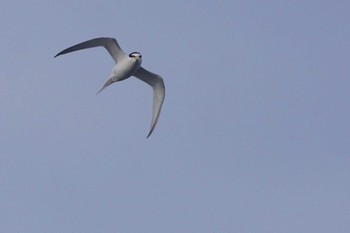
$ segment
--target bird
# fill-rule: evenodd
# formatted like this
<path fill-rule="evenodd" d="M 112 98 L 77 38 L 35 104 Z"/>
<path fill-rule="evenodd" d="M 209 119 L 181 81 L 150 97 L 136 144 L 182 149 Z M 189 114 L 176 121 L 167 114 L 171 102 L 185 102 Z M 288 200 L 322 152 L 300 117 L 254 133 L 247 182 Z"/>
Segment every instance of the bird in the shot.
<path fill-rule="evenodd" d="M 133 76 L 143 81 L 152 87 L 153 91 L 153 110 L 151 124 L 149 132 L 147 138 L 151 135 L 158 121 L 163 103 L 165 98 L 165 87 L 163 79 L 160 75 L 151 72 L 147 70 L 141 66 L 142 60 L 142 55 L 138 52 L 133 52 L 129 54 L 125 53 L 121 48 L 115 38 L 104 37 L 100 37 L 85 41 L 67 48 L 57 54 L 54 58 L 55 58 L 61 55 L 80 50 L 97 47 L 104 47 L 112 57 L 116 64 L 113 68 L 109 77 L 105 83 L 101 88 L 96 94 L 98 94 L 111 84 L 115 82 L 121 81 Z"/>

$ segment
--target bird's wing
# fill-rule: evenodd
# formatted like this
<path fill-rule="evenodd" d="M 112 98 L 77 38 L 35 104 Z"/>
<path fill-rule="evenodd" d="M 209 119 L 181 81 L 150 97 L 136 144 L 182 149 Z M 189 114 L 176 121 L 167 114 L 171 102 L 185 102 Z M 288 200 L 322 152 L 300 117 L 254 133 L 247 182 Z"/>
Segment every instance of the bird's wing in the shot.
<path fill-rule="evenodd" d="M 61 55 L 75 51 L 90 48 L 102 46 L 105 47 L 116 63 L 117 63 L 118 59 L 119 59 L 126 55 L 125 53 L 120 47 L 116 39 L 112 38 L 96 38 L 78 44 L 70 47 L 62 51 L 55 56 L 56 57 L 60 55 Z"/>
<path fill-rule="evenodd" d="M 141 67 L 140 67 L 134 75 L 136 77 L 150 85 L 153 89 L 153 111 L 151 125 L 150 130 L 147 136 L 147 138 L 151 135 L 157 123 L 165 97 L 165 88 L 163 80 L 160 76 L 149 71 Z"/>

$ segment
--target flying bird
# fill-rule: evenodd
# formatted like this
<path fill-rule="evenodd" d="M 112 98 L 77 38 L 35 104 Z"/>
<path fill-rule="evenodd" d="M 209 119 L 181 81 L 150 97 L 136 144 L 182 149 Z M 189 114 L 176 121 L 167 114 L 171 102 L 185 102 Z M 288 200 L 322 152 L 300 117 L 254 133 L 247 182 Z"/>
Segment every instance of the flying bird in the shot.
<path fill-rule="evenodd" d="M 103 90 L 114 82 L 121 81 L 130 77 L 133 76 L 143 81 L 152 87 L 153 91 L 153 111 L 151 124 L 149 134 L 148 132 L 147 138 L 151 135 L 157 123 L 165 97 L 165 88 L 164 83 L 162 77 L 145 69 L 141 66 L 142 60 L 142 55 L 138 52 L 133 52 L 129 54 L 125 53 L 120 47 L 116 39 L 112 38 L 96 38 L 75 45 L 68 48 L 58 53 L 55 57 L 68 53 L 84 49 L 103 46 L 107 50 L 115 62 L 116 64 L 113 69 L 109 77 L 105 83 L 102 87 L 96 94 L 100 93 Z"/>

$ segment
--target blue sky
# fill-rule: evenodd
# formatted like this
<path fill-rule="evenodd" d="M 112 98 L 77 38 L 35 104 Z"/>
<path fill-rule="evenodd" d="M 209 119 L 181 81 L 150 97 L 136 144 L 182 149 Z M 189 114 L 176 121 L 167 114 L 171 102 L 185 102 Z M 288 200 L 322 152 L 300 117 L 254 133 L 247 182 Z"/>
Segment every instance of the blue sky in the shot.
<path fill-rule="evenodd" d="M 134 232 L 173 233 L 199 232 L 203 233 L 348 232 L 350 228 L 350 149 L 349 104 L 350 4 L 346 1 L 90 1 L 38 1 L 2 1 L 0 19 L 2 31 L 0 49 L 0 232 L 12 233 L 23 232 L 30 233 L 47 232 L 56 233 Z M 102 36 L 115 37 L 125 52 L 139 51 L 143 56 L 143 67 L 163 76 L 166 87 L 166 97 L 158 125 L 150 138 L 146 139 L 151 119 L 152 89 L 134 77 L 112 85 L 99 95 L 94 95 L 104 83 L 115 63 L 102 47 L 53 58 L 62 49 L 83 41 Z"/>

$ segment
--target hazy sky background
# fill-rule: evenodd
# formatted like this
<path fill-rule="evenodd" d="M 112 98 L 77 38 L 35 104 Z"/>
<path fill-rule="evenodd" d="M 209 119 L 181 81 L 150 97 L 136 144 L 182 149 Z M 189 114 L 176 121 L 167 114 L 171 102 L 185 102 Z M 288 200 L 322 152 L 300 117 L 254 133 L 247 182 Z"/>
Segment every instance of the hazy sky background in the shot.
<path fill-rule="evenodd" d="M 0 4 L 0 162 L 0 232 L 7 233 L 209 233 L 272 233 L 349 232 L 350 228 L 350 90 L 350 5 L 349 1 L 149 1 L 65 1 L 25 1 L 3 0 Z M 91 49 L 53 58 L 59 51 L 80 42 L 100 36 L 116 37 L 125 52 L 142 52 L 144 67 L 163 76 L 167 94 L 158 125 L 150 138 L 146 139 L 151 119 L 152 89 L 135 78 L 114 84 L 98 95 L 94 95 L 107 79 L 114 64 L 108 53 L 102 48 Z"/>

